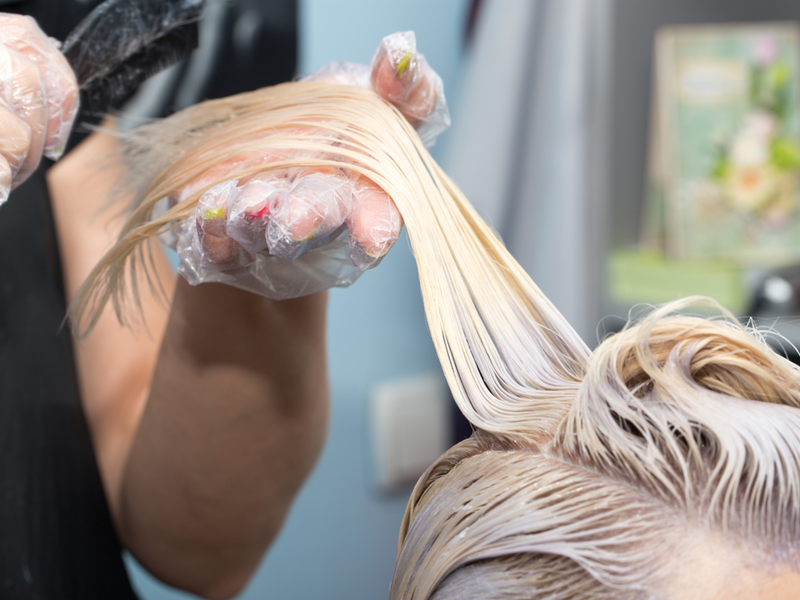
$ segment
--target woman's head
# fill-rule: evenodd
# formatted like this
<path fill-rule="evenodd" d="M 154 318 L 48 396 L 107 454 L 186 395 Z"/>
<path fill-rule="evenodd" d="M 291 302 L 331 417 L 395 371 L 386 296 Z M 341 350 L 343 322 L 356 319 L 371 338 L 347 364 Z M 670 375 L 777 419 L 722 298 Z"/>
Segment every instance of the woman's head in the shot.
<path fill-rule="evenodd" d="M 411 500 L 404 525 L 392 597 L 449 599 L 676 598 L 759 597 L 755 591 L 762 588 L 778 599 L 781 586 L 799 584 L 800 489 L 800 371 L 730 317 L 711 319 L 674 314 L 697 300 L 667 306 L 603 342 L 590 357 L 579 389 L 562 399 L 570 408 L 544 444 L 531 444 L 520 436 L 481 431 L 449 452 L 420 481 Z"/>

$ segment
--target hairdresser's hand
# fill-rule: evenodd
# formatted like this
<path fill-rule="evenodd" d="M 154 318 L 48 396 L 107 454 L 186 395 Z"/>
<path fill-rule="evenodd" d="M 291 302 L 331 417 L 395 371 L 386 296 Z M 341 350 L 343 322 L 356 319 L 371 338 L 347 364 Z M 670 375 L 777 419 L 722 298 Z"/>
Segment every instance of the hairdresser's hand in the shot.
<path fill-rule="evenodd" d="M 399 212 L 389 196 L 372 181 L 349 170 L 334 168 L 297 168 L 262 173 L 239 180 L 231 179 L 210 188 L 200 197 L 193 220 L 184 224 L 176 246 L 182 259 L 181 272 L 193 283 L 220 281 L 241 285 L 248 278 L 247 288 L 278 299 L 300 296 L 331 287 L 347 285 L 356 280 L 362 271 L 377 265 L 398 238 L 403 224 Z M 249 167 L 286 158 L 277 153 L 268 157 L 255 153 L 251 155 L 239 155 L 215 167 L 184 189 L 172 201 L 178 202 L 206 187 L 209 183 L 224 178 L 226 170 L 241 172 Z M 318 132 L 303 131 L 310 135 Z"/>
<path fill-rule="evenodd" d="M 78 108 L 78 86 L 71 68 L 59 50 L 56 41 L 46 36 L 31 17 L 0 13 L 0 141 L 0 205 L 6 200 L 10 191 L 26 180 L 39 164 L 42 154 L 55 159 L 62 154 Z"/>
<path fill-rule="evenodd" d="M 398 238 L 403 226 L 402 218 L 392 199 L 374 182 L 354 172 L 342 169 L 314 167 L 271 171 L 241 180 L 231 179 L 208 189 L 198 201 L 194 222 L 185 225 L 177 245 L 182 260 L 181 271 L 190 282 L 221 281 L 235 284 L 278 299 L 304 295 L 335 286 L 352 284 L 362 271 L 376 266 Z M 369 67 L 347 63 L 332 63 L 306 79 L 374 89 L 397 107 L 428 143 L 450 124 L 441 79 L 416 50 L 413 32 L 384 37 Z M 286 155 L 238 154 L 213 168 L 172 198 L 177 203 L 231 174 L 286 158 Z M 298 133 L 318 135 L 313 129 Z"/>

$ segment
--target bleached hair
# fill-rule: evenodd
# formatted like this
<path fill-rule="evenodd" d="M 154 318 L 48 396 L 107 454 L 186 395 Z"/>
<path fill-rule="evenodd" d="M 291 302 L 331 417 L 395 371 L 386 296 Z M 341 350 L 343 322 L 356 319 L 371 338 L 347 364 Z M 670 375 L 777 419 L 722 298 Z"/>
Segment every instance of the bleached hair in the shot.
<path fill-rule="evenodd" d="M 684 534 L 694 531 L 715 533 L 796 569 L 800 499 L 800 372 L 710 300 L 693 298 L 661 309 L 603 342 L 593 354 L 523 270 L 430 155 L 400 113 L 374 93 L 357 88 L 298 82 L 197 105 L 164 121 L 149 124 L 122 139 L 134 205 L 117 243 L 93 270 L 70 309 L 74 327 L 90 329 L 109 300 L 125 318 L 126 285 L 134 287 L 145 243 L 193 214 L 202 189 L 157 216 L 157 203 L 216 168 L 224 180 L 271 169 L 320 166 L 354 171 L 372 180 L 391 196 L 404 219 L 417 265 L 427 319 L 436 351 L 456 403 L 475 428 L 475 436 L 443 455 L 416 484 L 400 533 L 398 562 L 391 593 L 392 600 L 649 598 L 656 596 Z M 245 152 L 264 152 L 264 162 L 235 174 L 218 167 Z M 702 304 L 718 308 L 719 318 L 699 318 L 678 314 L 685 308 Z"/>
<path fill-rule="evenodd" d="M 534 446 L 513 436 L 481 431 L 443 456 L 417 484 L 406 514 L 391 597 L 409 599 L 641 599 L 661 597 L 674 562 L 685 549 L 691 531 L 717 535 L 757 556 L 796 571 L 800 529 L 800 374 L 797 367 L 774 352 L 757 332 L 750 331 L 711 300 L 693 297 L 664 307 L 602 342 L 590 357 L 579 390 L 562 398 L 569 409 L 547 443 Z M 682 314 L 692 305 L 716 308 L 720 316 L 710 319 Z"/>

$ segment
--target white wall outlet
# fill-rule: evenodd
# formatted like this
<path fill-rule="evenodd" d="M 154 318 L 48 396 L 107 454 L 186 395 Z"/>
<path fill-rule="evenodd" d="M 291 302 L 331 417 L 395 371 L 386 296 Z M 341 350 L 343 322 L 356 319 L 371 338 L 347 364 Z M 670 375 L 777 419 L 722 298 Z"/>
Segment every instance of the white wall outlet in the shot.
<path fill-rule="evenodd" d="M 377 483 L 382 491 L 390 492 L 414 483 L 431 464 L 450 447 L 452 435 L 451 401 L 443 376 L 437 372 L 414 377 L 382 382 L 373 388 L 370 400 L 370 416 L 372 440 Z"/>

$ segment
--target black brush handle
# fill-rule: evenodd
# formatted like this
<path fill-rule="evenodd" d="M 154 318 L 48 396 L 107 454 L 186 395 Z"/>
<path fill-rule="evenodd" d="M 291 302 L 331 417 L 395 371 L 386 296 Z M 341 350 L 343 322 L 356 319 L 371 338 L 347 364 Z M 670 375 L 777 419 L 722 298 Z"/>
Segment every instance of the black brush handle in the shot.
<path fill-rule="evenodd" d="M 92 11 L 69 35 L 65 41 L 62 50 L 76 74 L 81 90 L 85 91 L 90 110 L 103 112 L 113 103 L 128 96 L 148 77 L 186 57 L 198 44 L 198 21 L 203 8 L 204 0 L 106 0 Z"/>

